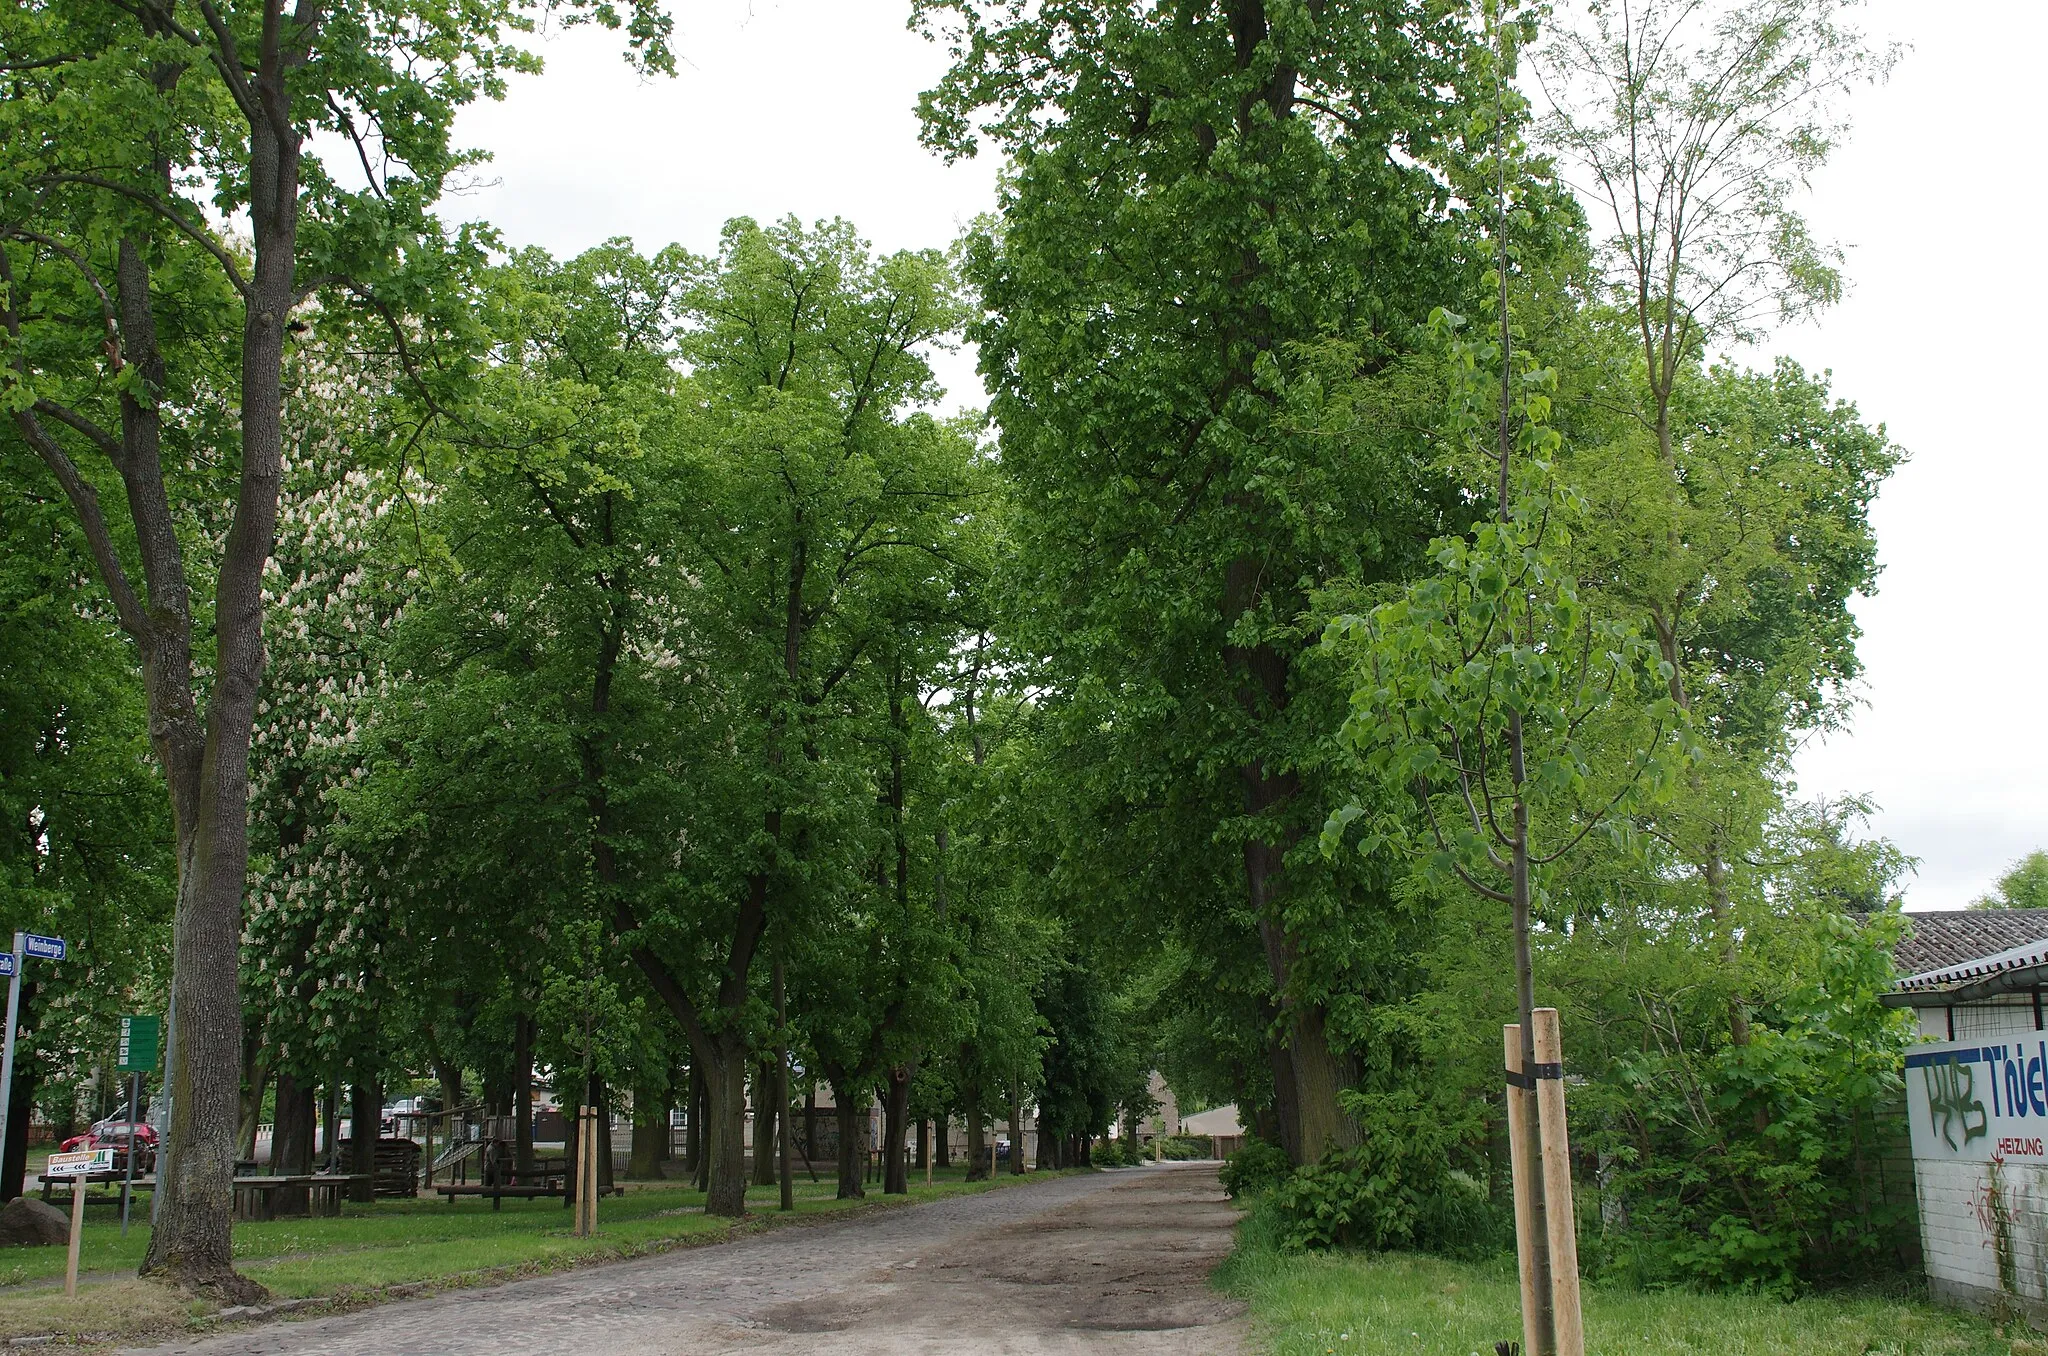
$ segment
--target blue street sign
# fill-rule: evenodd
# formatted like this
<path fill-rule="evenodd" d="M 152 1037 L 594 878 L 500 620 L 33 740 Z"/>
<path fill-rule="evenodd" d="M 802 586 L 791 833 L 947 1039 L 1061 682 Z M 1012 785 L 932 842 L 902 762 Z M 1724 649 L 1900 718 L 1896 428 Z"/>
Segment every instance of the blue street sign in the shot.
<path fill-rule="evenodd" d="M 64 939 L 33 934 L 24 934 L 24 954 L 30 957 L 59 961 L 64 960 L 66 956 L 66 944 Z"/>
<path fill-rule="evenodd" d="M 0 952 L 0 977 L 12 976 L 15 972 L 15 958 L 11 952 Z"/>

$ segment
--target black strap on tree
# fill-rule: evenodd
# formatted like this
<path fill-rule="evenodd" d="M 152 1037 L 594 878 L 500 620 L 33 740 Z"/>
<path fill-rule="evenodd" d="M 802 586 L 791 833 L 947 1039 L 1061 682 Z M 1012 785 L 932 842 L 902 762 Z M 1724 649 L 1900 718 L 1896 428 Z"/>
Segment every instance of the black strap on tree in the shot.
<path fill-rule="evenodd" d="M 1563 1076 L 1562 1064 L 1554 1062 L 1534 1064 L 1533 1073 L 1524 1073 L 1514 1070 L 1504 1070 L 1504 1077 L 1510 1085 L 1532 1091 L 1536 1088 L 1536 1080 L 1541 1079 L 1561 1080 Z"/>

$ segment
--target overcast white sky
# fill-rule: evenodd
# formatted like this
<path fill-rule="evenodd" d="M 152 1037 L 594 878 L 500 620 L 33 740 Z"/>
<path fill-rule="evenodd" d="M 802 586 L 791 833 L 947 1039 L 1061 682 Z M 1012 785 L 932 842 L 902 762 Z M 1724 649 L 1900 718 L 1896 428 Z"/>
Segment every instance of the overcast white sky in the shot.
<path fill-rule="evenodd" d="M 2048 545 L 2039 507 L 2048 497 L 2048 437 L 2027 393 L 2048 393 L 2035 368 L 2048 289 L 2038 260 L 2044 159 L 2037 143 L 2038 53 L 2048 48 L 2048 8 L 2031 0 L 1982 0 L 1966 7 L 1874 0 L 1866 26 L 1912 46 L 1888 85 L 1858 97 L 1854 138 L 1816 184 L 1809 210 L 1820 231 L 1850 246 L 1851 296 L 1819 325 L 1779 335 L 1775 348 L 1835 374 L 1836 388 L 1912 453 L 1875 510 L 1885 569 L 1880 595 L 1863 603 L 1866 704 L 1849 731 L 1803 750 L 1796 765 L 1803 794 L 1870 793 L 1881 807 L 1874 827 L 1922 861 L 1907 893 L 1911 908 L 1962 906 L 2014 858 L 2048 841 L 2048 728 L 2030 699 L 2048 655 L 2048 630 L 2035 618 L 2034 577 Z M 677 0 L 679 78 L 643 83 L 620 63 L 614 37 L 584 29 L 545 40 L 545 79 L 516 81 L 508 101 L 466 113 L 459 134 L 496 155 L 484 185 L 452 207 L 498 224 L 510 242 L 568 253 L 620 234 L 649 249 L 674 241 L 708 253 L 727 217 L 845 216 L 881 248 L 943 246 L 993 201 L 993 162 L 946 166 L 917 146 L 914 101 L 943 68 L 943 53 L 903 29 L 908 0 Z M 942 372 L 966 402 L 979 399 L 970 361 L 960 354 Z"/>

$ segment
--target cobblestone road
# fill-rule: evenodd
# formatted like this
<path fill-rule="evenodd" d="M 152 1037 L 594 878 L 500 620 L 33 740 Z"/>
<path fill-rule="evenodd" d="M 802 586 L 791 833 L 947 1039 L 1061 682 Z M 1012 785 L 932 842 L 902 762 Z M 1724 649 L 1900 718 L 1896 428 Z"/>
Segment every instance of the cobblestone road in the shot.
<path fill-rule="evenodd" d="M 939 1353 L 994 1353 L 1000 1356 L 1218 1354 L 1240 1352 L 1245 1333 L 1239 1307 L 1208 1288 L 1207 1276 L 1229 1250 L 1234 1213 L 1208 1166 L 1167 1166 L 1058 1179 L 819 1225 L 792 1227 L 719 1245 L 296 1323 L 281 1322 L 151 1350 L 157 1356 L 363 1356 L 367 1353 L 467 1356 L 596 1353 L 606 1356 L 706 1356 L 727 1352 L 783 1356 L 935 1356 Z"/>

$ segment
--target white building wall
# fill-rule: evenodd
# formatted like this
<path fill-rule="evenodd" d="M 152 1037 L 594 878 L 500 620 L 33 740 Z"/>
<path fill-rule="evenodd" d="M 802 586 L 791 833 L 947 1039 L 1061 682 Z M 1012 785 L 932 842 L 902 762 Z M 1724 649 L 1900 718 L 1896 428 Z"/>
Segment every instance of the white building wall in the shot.
<path fill-rule="evenodd" d="M 1920 1010 L 1922 1032 L 1935 1039 L 1910 1053 L 1905 1075 L 1925 1265 L 1935 1292 L 1982 1308 L 2004 1297 L 2020 1300 L 2038 1319 L 2048 1315 L 2048 1033 L 2037 1029 L 2031 995 L 1953 1008 L 1956 1039 L 1946 1040 L 1951 1013 L 1941 1008 Z"/>

